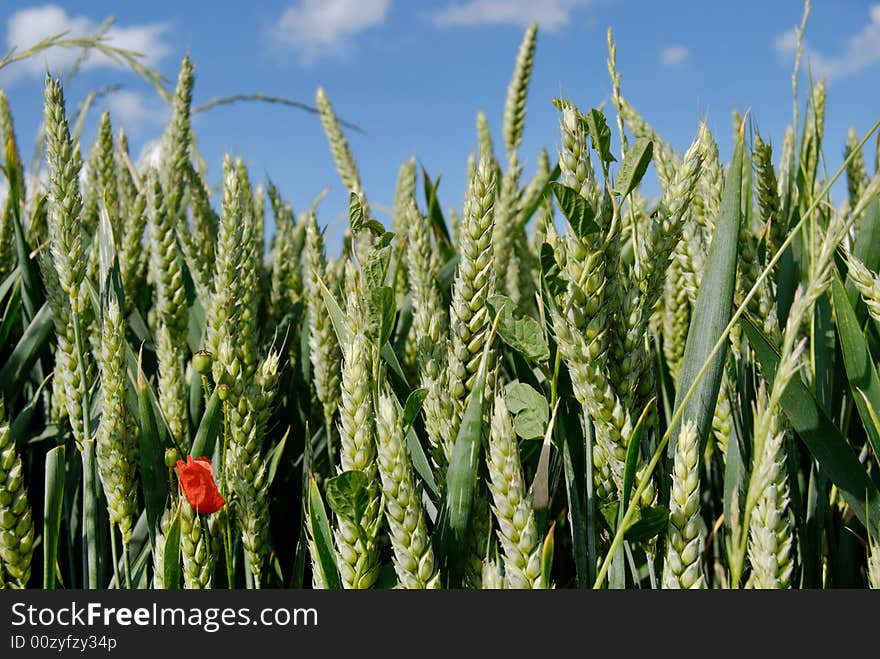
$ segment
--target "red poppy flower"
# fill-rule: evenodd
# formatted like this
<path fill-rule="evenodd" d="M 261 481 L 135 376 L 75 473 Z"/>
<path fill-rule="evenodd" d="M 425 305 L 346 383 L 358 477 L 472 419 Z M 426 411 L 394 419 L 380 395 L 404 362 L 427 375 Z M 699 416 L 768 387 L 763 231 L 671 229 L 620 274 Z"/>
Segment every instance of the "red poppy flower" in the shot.
<path fill-rule="evenodd" d="M 178 460 L 176 464 L 180 485 L 187 500 L 193 509 L 202 514 L 211 514 L 221 509 L 226 503 L 219 491 L 213 479 L 211 463 L 207 458 L 203 457 L 194 460 L 191 455 L 187 455 L 187 461 Z"/>

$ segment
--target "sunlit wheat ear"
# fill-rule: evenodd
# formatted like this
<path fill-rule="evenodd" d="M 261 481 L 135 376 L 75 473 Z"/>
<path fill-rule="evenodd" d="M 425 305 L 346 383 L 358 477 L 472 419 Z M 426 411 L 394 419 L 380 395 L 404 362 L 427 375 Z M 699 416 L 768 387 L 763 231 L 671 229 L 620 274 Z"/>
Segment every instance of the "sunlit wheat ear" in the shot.
<path fill-rule="evenodd" d="M 17 262 L 13 228 L 12 199 L 9 195 L 0 211 L 0 281 L 5 280 L 15 267 Z M 9 151 L 10 161 L 16 164 L 15 176 L 21 183 L 22 187 L 21 194 L 22 198 L 26 198 L 26 192 L 24 180 L 24 171 L 18 151 L 13 122 L 8 100 L 5 92 L 0 89 L 0 138 L 4 147 L 4 152 Z"/>
<path fill-rule="evenodd" d="M 378 578 L 379 558 L 376 534 L 380 523 L 380 490 L 376 454 L 376 432 L 372 366 L 374 362 L 373 348 L 365 335 L 359 331 L 353 335 L 344 353 L 341 384 L 340 419 L 340 457 L 339 472 L 357 470 L 366 474 L 369 484 L 369 502 L 361 522 L 361 534 L 353 522 L 338 515 L 335 536 L 338 563 L 344 588 L 362 589 L 370 588 Z"/>
<path fill-rule="evenodd" d="M 869 312 L 874 319 L 880 319 L 880 276 L 870 271 L 859 258 L 850 253 L 848 256 L 848 274 L 850 279 L 856 287 Z"/>
<path fill-rule="evenodd" d="M 335 162 L 337 171 L 346 188 L 350 191 L 359 194 L 363 194 L 363 189 L 359 171 L 356 165 L 347 139 L 344 134 L 331 104 L 323 88 L 319 87 L 316 93 L 316 103 L 324 130 Z M 365 215 L 369 215 L 369 209 L 365 207 Z"/>
<path fill-rule="evenodd" d="M 870 543 L 869 549 L 868 566 L 868 579 L 870 588 L 875 589 L 880 589 L 880 547 L 876 541 Z"/>
<path fill-rule="evenodd" d="M 377 463 L 381 478 L 385 518 L 389 527 L 389 533 L 394 553 L 394 564 L 399 583 L 406 588 L 439 588 L 440 579 L 428 530 L 426 516 L 421 499 L 422 493 L 409 460 L 399 412 L 393 399 L 384 394 L 379 397 L 377 418 Z"/>
<path fill-rule="evenodd" d="M 307 218 L 304 254 L 304 263 L 309 318 L 308 331 L 309 356 L 313 371 L 312 381 L 318 398 L 322 406 L 325 427 L 329 431 L 333 427 L 340 396 L 340 372 L 342 355 L 336 334 L 326 310 L 321 284 L 331 290 L 334 278 L 325 258 L 323 236 L 318 227 L 313 211 Z"/>
<path fill-rule="evenodd" d="M 663 576 L 663 587 L 677 589 L 706 588 L 702 562 L 706 531 L 705 524 L 701 516 L 700 503 L 700 461 L 699 442 L 694 423 L 688 422 L 682 426 L 676 447 L 673 468 L 669 507 L 669 522 Z"/>
<path fill-rule="evenodd" d="M 180 509 L 180 547 L 183 567 L 184 585 L 185 589 L 209 589 L 211 585 L 212 568 L 213 558 L 210 546 L 210 536 L 207 529 L 207 520 L 203 519 L 190 505 L 185 498 L 181 496 Z"/>
<path fill-rule="evenodd" d="M 506 587 L 519 589 L 547 587 L 542 583 L 541 568 L 541 551 L 542 545 L 523 475 L 516 435 L 513 428 L 512 421 L 503 397 L 495 396 L 487 456 L 487 464 L 490 478 L 489 487 L 492 497 L 494 515 L 498 523 L 498 536 L 504 553 L 504 579 Z"/>
<path fill-rule="evenodd" d="M 509 156 L 515 153 L 521 144 L 526 112 L 526 97 L 533 67 L 538 28 L 537 23 L 532 23 L 527 29 L 519 48 L 516 58 L 514 72 L 507 93 L 502 130 L 506 149 Z"/>
<path fill-rule="evenodd" d="M 652 140 L 654 147 L 654 162 L 662 188 L 666 189 L 673 179 L 681 161 L 681 156 L 675 152 L 671 145 L 658 134 L 654 129 L 635 109 L 627 99 L 621 97 L 619 111 L 623 118 L 627 128 L 637 137 L 644 137 Z"/>
<path fill-rule="evenodd" d="M 448 359 L 448 374 L 455 415 L 450 425 L 447 442 L 451 442 L 456 435 L 468 395 L 473 387 L 483 348 L 490 329 L 490 322 L 487 299 L 494 292 L 496 278 L 492 240 L 494 221 L 495 171 L 489 158 L 484 156 L 474 174 L 471 184 L 470 202 L 460 228 L 459 245 L 460 258 L 454 281 L 450 311 L 450 325 L 451 335 Z"/>
<path fill-rule="evenodd" d="M 844 152 L 844 158 L 848 158 L 853 152 L 856 152 L 848 164 L 846 173 L 847 177 L 848 200 L 851 208 L 856 206 L 864 193 L 864 191 L 868 184 L 869 178 L 863 153 L 858 147 L 859 139 L 858 132 L 851 126 L 848 131 L 846 146 Z"/>
<path fill-rule="evenodd" d="M 34 546 L 34 528 L 27 493 L 25 489 L 23 469 L 20 455 L 16 449 L 2 402 L 0 402 L 0 573 L 4 573 L 3 580 L 6 584 L 15 588 L 25 588 L 30 578 L 32 557 Z"/>
<path fill-rule="evenodd" d="M 186 406 L 187 396 L 184 374 L 184 362 L 186 358 L 186 341 L 188 316 L 184 280 L 184 265 L 175 236 L 172 212 L 168 207 L 163 189 L 155 172 L 151 172 L 147 179 L 148 209 L 148 232 L 151 244 L 149 267 L 154 289 L 154 300 L 156 353 L 159 361 L 159 397 L 160 405 L 174 437 L 182 439 L 188 426 Z"/>
<path fill-rule="evenodd" d="M 111 295 L 104 313 L 99 364 L 101 386 L 103 394 L 101 418 L 97 432 L 96 457 L 111 522 L 120 528 L 123 543 L 127 545 L 130 541 L 137 511 L 137 479 L 138 439 L 136 426 L 126 406 L 126 387 L 127 377 L 125 332 L 126 326 L 118 301 Z"/>
<path fill-rule="evenodd" d="M 79 189 L 79 172 L 82 164 L 78 151 L 72 144 L 65 110 L 64 97 L 60 82 L 47 75 L 45 85 L 46 160 L 49 173 L 49 185 L 47 195 L 48 232 L 51 237 L 49 253 L 42 251 L 41 267 L 53 313 L 58 347 L 56 353 L 56 375 L 53 381 L 53 388 L 64 405 L 64 410 L 79 445 L 85 440 L 85 422 L 82 405 L 84 387 L 89 386 L 82 380 L 82 374 L 90 372 L 88 353 L 83 349 L 83 336 L 78 347 L 77 336 L 81 333 L 84 337 L 90 310 L 84 285 L 87 257 L 79 224 L 82 210 L 82 201 Z"/>

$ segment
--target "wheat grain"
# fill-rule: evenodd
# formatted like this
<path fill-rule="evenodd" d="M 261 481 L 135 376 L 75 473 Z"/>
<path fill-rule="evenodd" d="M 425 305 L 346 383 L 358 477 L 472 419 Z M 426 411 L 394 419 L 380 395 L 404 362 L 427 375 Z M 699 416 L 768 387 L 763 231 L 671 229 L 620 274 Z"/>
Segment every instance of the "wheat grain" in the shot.
<path fill-rule="evenodd" d="M 22 461 L 15 446 L 2 402 L 0 402 L 0 568 L 0 572 L 5 572 L 7 584 L 17 588 L 25 588 L 30 578 L 31 562 L 34 546 L 34 530 L 28 498 L 24 483 Z"/>
<path fill-rule="evenodd" d="M 543 588 L 541 569 L 541 553 L 542 545 L 524 481 L 517 442 L 509 412 L 502 396 L 496 395 L 495 399 L 488 445 L 487 464 L 490 479 L 488 486 L 492 496 L 494 515 L 498 523 L 498 537 L 504 553 L 504 583 L 509 588 Z"/>
<path fill-rule="evenodd" d="M 406 588 L 438 588 L 440 580 L 426 523 L 426 516 L 421 502 L 422 492 L 416 481 L 406 450 L 406 444 L 396 403 L 389 395 L 383 394 L 379 397 L 376 421 L 377 425 L 377 465 L 381 478 L 385 518 L 388 524 L 394 555 L 394 564 L 399 583 Z"/>
<path fill-rule="evenodd" d="M 706 533 L 705 524 L 700 514 L 700 457 L 698 436 L 693 422 L 687 421 L 681 428 L 675 450 L 669 506 L 669 520 L 663 578 L 663 588 L 699 589 L 706 587 L 702 564 L 702 558 Z"/>

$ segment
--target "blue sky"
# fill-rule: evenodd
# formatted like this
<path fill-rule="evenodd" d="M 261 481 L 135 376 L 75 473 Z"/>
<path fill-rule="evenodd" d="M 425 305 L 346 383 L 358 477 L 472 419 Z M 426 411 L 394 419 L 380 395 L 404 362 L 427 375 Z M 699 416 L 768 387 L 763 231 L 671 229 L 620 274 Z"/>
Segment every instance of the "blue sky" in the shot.
<path fill-rule="evenodd" d="M 312 103 L 317 86 L 324 86 L 339 115 L 365 128 L 369 135 L 350 134 L 350 142 L 371 204 L 380 216 L 390 205 L 399 164 L 414 154 L 433 176 L 443 174 L 440 195 L 444 207 L 461 206 L 466 158 L 476 145 L 475 116 L 480 109 L 488 115 L 498 146 L 506 88 L 525 24 L 537 19 L 540 29 L 521 158 L 529 176 L 542 146 L 554 153 L 559 144 L 557 112 L 549 101 L 555 96 L 568 96 L 585 109 L 608 100 L 606 28 L 614 28 L 623 93 L 676 148 L 684 151 L 705 116 L 725 158 L 730 157 L 731 109 L 749 110 L 763 136 L 777 145 L 791 116 L 792 31 L 803 11 L 800 0 L 742 0 L 738 2 L 603 0 L 278 0 L 245 3 L 240 0 L 121 2 L 108 1 L 37 3 L 6 1 L 0 31 L 5 47 L 26 47 L 47 34 L 69 29 L 74 35 L 90 32 L 108 15 L 116 18 L 109 34 L 116 44 L 145 52 L 147 62 L 173 81 L 182 56 L 189 51 L 196 65 L 195 104 L 235 93 L 264 93 Z M 316 116 L 292 109 L 262 104 L 242 104 L 214 109 L 194 119 L 201 152 L 208 162 L 211 181 L 217 182 L 224 151 L 245 158 L 256 182 L 270 177 L 298 211 L 326 187 L 331 188 L 318 217 L 338 237 L 348 202 Z M 857 0 L 816 0 L 807 29 L 807 51 L 814 76 L 828 78 L 826 153 L 829 172 L 838 166 L 849 125 L 863 133 L 880 114 L 880 3 Z M 66 96 L 71 109 L 94 88 L 121 82 L 123 89 L 97 103 L 98 111 L 109 106 L 116 125 L 127 128 L 135 155 L 160 133 L 169 112 L 153 90 L 130 72 L 94 57 L 71 82 Z M 55 51 L 36 61 L 14 64 L 0 72 L 0 81 L 10 98 L 23 151 L 28 155 L 39 124 L 44 68 L 60 72 L 77 54 Z M 83 135 L 87 147 L 92 143 L 98 112 L 94 113 Z"/>

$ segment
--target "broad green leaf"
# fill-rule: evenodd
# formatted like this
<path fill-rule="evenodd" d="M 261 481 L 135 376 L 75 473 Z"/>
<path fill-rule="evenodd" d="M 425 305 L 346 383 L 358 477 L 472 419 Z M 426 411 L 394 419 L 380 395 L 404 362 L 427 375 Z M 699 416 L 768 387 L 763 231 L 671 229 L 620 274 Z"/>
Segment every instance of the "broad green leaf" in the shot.
<path fill-rule="evenodd" d="M 663 506 L 656 506 L 640 509 L 640 515 L 639 519 L 626 528 L 624 536 L 627 541 L 634 542 L 641 542 L 654 537 L 666 530 L 668 522 L 669 512 L 667 508 Z"/>
<path fill-rule="evenodd" d="M 387 246 L 377 249 L 371 249 L 367 258 L 366 262 L 363 266 L 363 278 L 365 285 L 364 293 L 367 295 L 372 295 L 383 287 L 386 282 L 391 256 L 391 248 Z"/>
<path fill-rule="evenodd" d="M 669 460 L 674 455 L 680 424 L 688 420 L 695 422 L 701 447 L 705 446 L 714 413 L 723 372 L 728 340 L 724 340 L 720 349 L 709 362 L 709 358 L 731 317 L 735 287 L 740 225 L 742 212 L 743 136 L 740 130 L 732 162 L 725 180 L 721 207 L 704 269 L 687 338 L 675 404 L 676 412 L 683 404 L 683 399 L 691 387 L 695 386 L 694 393 L 684 408 L 679 423 L 671 431 L 668 454 Z M 697 375 L 709 364 L 700 380 Z"/>
<path fill-rule="evenodd" d="M 320 570 L 323 582 L 328 589 L 341 589 L 341 583 L 332 535 L 320 491 L 313 475 L 309 472 L 308 479 L 308 527 L 314 543 L 318 563 L 312 568 Z"/>
<path fill-rule="evenodd" d="M 397 314 L 396 297 L 393 287 L 388 286 L 383 286 L 381 290 L 381 296 L 379 312 L 380 313 L 379 336 L 380 345 L 387 345 L 392 335 Z"/>
<path fill-rule="evenodd" d="M 387 234 L 384 226 L 380 221 L 371 218 L 363 225 L 367 230 L 375 236 L 380 238 L 386 245 L 393 235 L 386 238 Z"/>
<path fill-rule="evenodd" d="M 517 434 L 524 439 L 535 439 L 543 437 L 549 420 L 549 406 L 544 396 L 529 385 L 521 382 L 513 382 L 507 386 L 505 398 L 508 408 L 514 415 L 514 427 Z"/>
<path fill-rule="evenodd" d="M 880 437 L 871 417 L 870 409 L 876 410 L 880 409 L 880 381 L 854 311 L 848 300 L 844 286 L 836 273 L 832 281 L 832 294 L 835 316 L 846 373 L 855 403 L 871 444 L 875 458 L 880 462 Z M 864 396 L 858 394 L 863 391 Z"/>
<path fill-rule="evenodd" d="M 601 515 L 604 522 L 611 533 L 615 533 L 616 531 L 618 521 L 621 517 L 620 508 L 620 501 L 616 499 L 614 500 L 605 502 L 598 507 L 598 510 Z M 638 511 L 635 515 L 638 516 Z"/>
<path fill-rule="evenodd" d="M 65 447 L 61 445 L 51 449 L 46 455 L 44 500 L 43 534 L 43 590 L 55 589 L 56 568 L 65 478 Z"/>
<path fill-rule="evenodd" d="M 841 495 L 862 523 L 869 529 L 880 517 L 880 492 L 871 480 L 846 439 L 821 409 L 812 394 L 799 377 L 795 376 L 788 385 L 781 399 L 782 409 L 790 423 L 829 479 L 836 485 Z M 773 381 L 778 367 L 779 354 L 750 319 L 744 319 L 742 326 L 754 348 L 766 380 Z"/>
<path fill-rule="evenodd" d="M 365 225 L 365 219 L 362 205 L 361 205 L 359 197 L 355 192 L 350 192 L 349 203 L 349 222 L 352 233 L 355 234 L 363 229 Z"/>
<path fill-rule="evenodd" d="M 174 590 L 179 588 L 181 571 L 180 567 L 180 509 L 179 506 L 175 513 L 173 520 L 165 537 L 164 553 L 163 560 L 163 585 L 165 589 Z M 199 525 L 200 519 L 195 515 L 194 523 Z"/>
<path fill-rule="evenodd" d="M 611 152 L 610 146 L 611 142 L 611 132 L 604 115 L 600 110 L 594 108 L 583 118 L 586 130 L 590 136 L 594 149 L 603 161 L 607 163 L 613 162 L 616 160 Z"/>
<path fill-rule="evenodd" d="M 584 238 L 600 230 L 595 220 L 595 213 L 588 201 L 577 191 L 561 183 L 555 181 L 548 184 L 553 192 L 560 209 L 577 237 Z"/>
<path fill-rule="evenodd" d="M 389 231 L 385 231 L 383 225 L 377 221 L 375 221 L 378 225 L 382 227 L 382 232 L 378 236 L 379 240 L 374 245 L 375 249 L 383 249 L 391 245 L 396 235 L 395 233 Z M 372 227 L 375 229 L 375 225 Z"/>
<path fill-rule="evenodd" d="M 617 173 L 615 184 L 615 192 L 624 198 L 637 187 L 646 172 L 653 155 L 653 143 L 649 138 L 637 138 L 627 151 Z"/>
<path fill-rule="evenodd" d="M 547 407 L 523 410 L 514 417 L 514 428 L 518 436 L 525 440 L 536 439 L 540 439 L 543 435 L 548 423 Z"/>
<path fill-rule="evenodd" d="M 498 333 L 502 340 L 532 362 L 544 362 L 548 360 L 550 355 L 548 344 L 540 324 L 534 319 L 528 316 L 517 317 L 515 310 L 515 305 L 509 297 L 501 295 L 493 295 L 487 301 L 493 317 L 500 312 L 502 316 L 498 327 Z"/>
<path fill-rule="evenodd" d="M 359 525 L 370 503 L 369 478 L 364 472 L 356 470 L 344 471 L 336 477 L 328 479 L 325 485 L 327 502 L 333 512 L 355 524 Z"/>
<path fill-rule="evenodd" d="M 556 259 L 553 248 L 550 244 L 545 242 L 541 246 L 540 255 L 540 259 L 542 279 L 548 291 L 553 298 L 557 298 L 564 294 L 566 287 L 565 281 L 561 274 L 561 269 Z"/>

